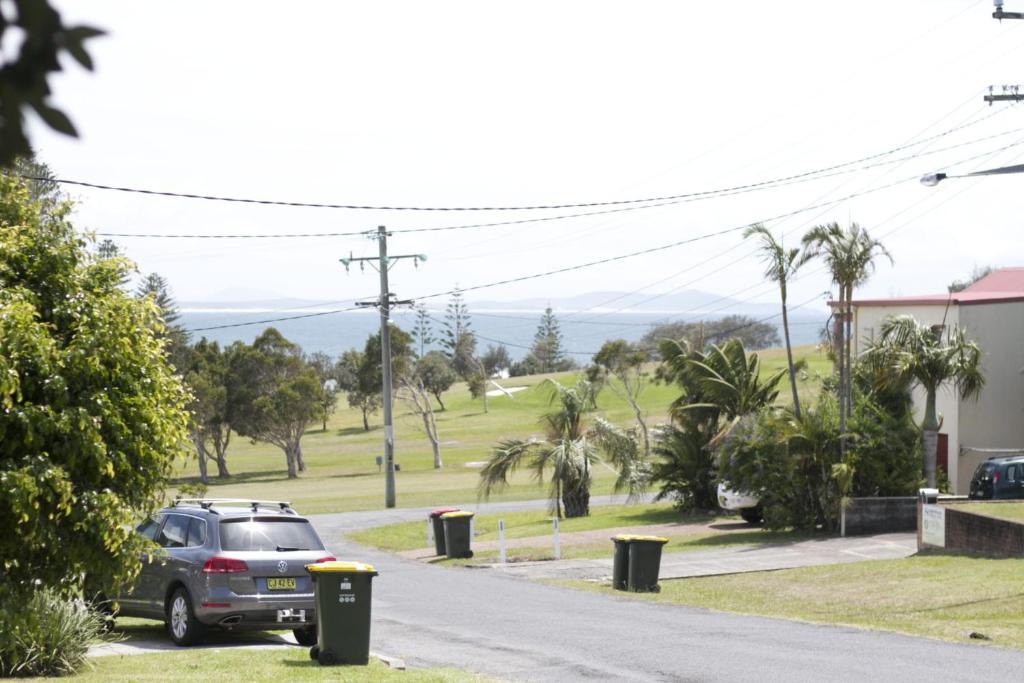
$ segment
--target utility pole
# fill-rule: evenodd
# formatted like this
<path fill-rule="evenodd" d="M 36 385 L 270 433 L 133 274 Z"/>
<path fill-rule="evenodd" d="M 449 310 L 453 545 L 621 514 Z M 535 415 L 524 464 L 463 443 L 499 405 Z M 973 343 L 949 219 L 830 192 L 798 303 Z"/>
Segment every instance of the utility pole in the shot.
<path fill-rule="evenodd" d="M 382 396 L 384 427 L 385 504 L 388 509 L 396 506 L 394 446 L 394 435 L 392 413 L 392 377 L 390 332 L 389 323 L 390 311 L 393 306 L 409 305 L 414 302 L 393 300 L 388 286 L 388 273 L 392 264 L 402 259 L 413 259 L 414 265 L 418 267 L 418 262 L 426 260 L 426 256 L 421 254 L 388 256 L 387 247 L 388 234 L 384 226 L 378 226 L 377 233 L 369 233 L 370 239 L 377 239 L 379 247 L 379 256 L 375 259 L 371 257 L 351 257 L 338 259 L 345 266 L 347 271 L 352 262 L 359 262 L 361 269 L 366 262 L 378 270 L 380 275 L 380 295 L 378 301 L 356 302 L 358 306 L 377 306 L 380 313 L 380 329 L 382 364 Z"/>

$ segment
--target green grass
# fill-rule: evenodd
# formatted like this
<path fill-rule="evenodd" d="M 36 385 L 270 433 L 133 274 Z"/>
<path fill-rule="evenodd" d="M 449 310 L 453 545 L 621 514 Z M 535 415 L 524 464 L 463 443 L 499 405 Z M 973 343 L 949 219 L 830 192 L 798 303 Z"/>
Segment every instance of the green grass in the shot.
<path fill-rule="evenodd" d="M 973 502 L 969 503 L 950 505 L 949 507 L 960 509 L 967 512 L 989 516 L 1019 522 L 1024 522 L 1024 502 L 1015 503 L 993 502 Z"/>
<path fill-rule="evenodd" d="M 309 658 L 307 648 L 289 647 L 265 650 L 245 649 L 199 649 L 176 652 L 123 656 L 112 655 L 90 659 L 87 667 L 77 676 L 51 680 L 70 680 L 78 682 L 195 680 L 212 681 L 334 681 L 343 680 L 349 683 L 371 682 L 436 683 L 457 683 L 488 680 L 480 676 L 452 669 L 394 670 L 374 659 L 365 667 L 323 667 Z"/>
<path fill-rule="evenodd" d="M 223 482 L 212 475 L 208 496 L 288 500 L 305 514 L 382 508 L 385 481 L 374 461 L 382 452 L 383 433 L 379 414 L 371 417 L 371 431 L 363 431 L 360 413 L 347 407 L 343 397 L 325 432 L 317 426 L 306 433 L 302 443 L 307 469 L 298 479 L 288 480 L 281 449 L 234 436 L 228 452 L 228 465 L 232 476 Z M 401 467 L 396 484 L 398 506 L 411 507 L 466 503 L 477 499 L 478 469 L 465 464 L 486 460 L 495 444 L 503 438 L 542 435 L 538 419 L 548 408 L 547 393 L 540 386 L 545 376 L 506 379 L 504 387 L 529 386 L 527 390 L 515 393 L 513 398 L 502 396 L 489 398 L 489 414 L 482 413 L 482 402 L 471 398 L 465 385 L 459 383 L 443 396 L 447 410 L 437 413 L 444 468 L 434 471 L 431 449 L 416 417 L 401 402 L 395 403 L 396 461 Z M 652 424 L 666 419 L 668 406 L 679 394 L 675 386 L 650 384 L 640 398 Z M 801 381 L 802 397 L 813 398 L 821 381 L 815 373 L 828 373 L 829 361 L 812 347 L 799 347 L 794 355 L 808 359 L 809 370 Z M 544 497 L 546 490 L 524 471 L 512 477 L 511 486 L 491 500 L 522 500 Z M 598 414 L 617 424 L 630 425 L 634 421 L 630 408 L 611 391 L 606 390 L 598 397 Z M 615 475 L 603 467 L 595 470 L 593 495 L 610 494 Z M 177 464 L 174 484 L 191 483 L 198 481 L 195 459 Z M 785 352 L 779 349 L 760 352 L 765 373 L 785 366 Z M 551 375 L 563 382 L 575 382 L 576 373 Z M 778 402 L 789 401 L 788 385 L 784 379 Z"/>
<path fill-rule="evenodd" d="M 652 504 L 595 506 L 588 517 L 561 520 L 559 526 L 561 538 L 561 555 L 563 559 L 590 559 L 610 556 L 612 545 L 610 538 L 617 530 L 658 525 L 656 533 L 670 539 L 664 552 L 698 551 L 738 545 L 774 544 L 799 539 L 806 536 L 785 532 L 771 532 L 749 526 L 738 517 L 701 514 L 681 514 L 665 502 Z M 475 519 L 474 557 L 470 560 L 438 560 L 444 563 L 466 565 L 492 562 L 499 556 L 496 549 L 478 547 L 482 543 L 498 541 L 498 519 L 504 520 L 506 539 L 536 538 L 537 542 L 525 547 L 510 547 L 507 552 L 510 559 L 517 561 L 553 559 L 552 523 L 550 514 L 542 510 L 478 515 Z M 363 544 L 395 552 L 427 548 L 425 521 L 401 523 L 350 533 L 349 538 Z M 606 531 L 584 539 L 575 540 L 572 535 L 592 531 Z"/>
<path fill-rule="evenodd" d="M 1024 559 L 992 559 L 938 555 L 925 555 L 908 558 L 766 572 L 662 581 L 660 594 L 625 594 L 613 591 L 610 587 L 583 581 L 561 581 L 557 583 L 612 595 L 631 595 L 639 599 L 740 613 L 892 631 L 961 642 L 975 642 L 968 637 L 972 631 L 987 635 L 995 645 L 1024 648 Z"/>

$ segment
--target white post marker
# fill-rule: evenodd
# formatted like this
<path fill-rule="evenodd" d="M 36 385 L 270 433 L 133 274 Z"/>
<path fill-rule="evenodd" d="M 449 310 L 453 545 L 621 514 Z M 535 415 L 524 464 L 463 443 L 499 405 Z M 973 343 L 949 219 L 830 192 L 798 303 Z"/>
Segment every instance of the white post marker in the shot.
<path fill-rule="evenodd" d="M 429 548 L 434 546 L 433 522 L 431 518 L 428 517 L 426 524 L 427 524 L 427 547 Z"/>
<path fill-rule="evenodd" d="M 553 530 L 554 552 L 554 556 L 555 560 L 560 560 L 561 556 L 560 548 L 559 525 L 559 520 L 556 516 L 553 520 Z"/>
<path fill-rule="evenodd" d="M 505 529 L 503 519 L 499 519 L 498 524 L 499 555 L 499 561 L 502 565 L 506 563 Z"/>

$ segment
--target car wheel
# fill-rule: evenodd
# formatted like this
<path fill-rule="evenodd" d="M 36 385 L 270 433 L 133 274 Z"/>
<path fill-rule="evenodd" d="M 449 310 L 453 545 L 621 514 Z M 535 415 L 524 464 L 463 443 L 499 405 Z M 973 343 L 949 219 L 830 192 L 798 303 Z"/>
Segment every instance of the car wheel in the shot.
<path fill-rule="evenodd" d="M 750 508 L 744 508 L 739 511 L 741 516 L 748 524 L 759 524 L 763 519 L 763 514 L 761 506 Z"/>
<path fill-rule="evenodd" d="M 206 628 L 196 618 L 192 609 L 190 596 L 184 588 L 179 588 L 174 591 L 166 607 L 166 625 L 168 633 L 174 643 L 180 646 L 186 646 L 194 644 L 200 640 L 204 634 Z"/>
<path fill-rule="evenodd" d="M 317 631 L 315 626 L 311 626 L 309 627 L 299 628 L 293 629 L 293 634 L 298 644 L 302 646 L 312 646 L 317 644 L 318 640 Z"/>

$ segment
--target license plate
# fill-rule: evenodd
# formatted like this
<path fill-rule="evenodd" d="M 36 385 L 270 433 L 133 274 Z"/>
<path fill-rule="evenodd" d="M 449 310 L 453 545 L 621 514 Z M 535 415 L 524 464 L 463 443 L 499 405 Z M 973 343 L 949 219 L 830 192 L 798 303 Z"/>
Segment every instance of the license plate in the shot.
<path fill-rule="evenodd" d="M 296 578 L 267 578 L 267 586 L 268 590 L 296 590 Z"/>

